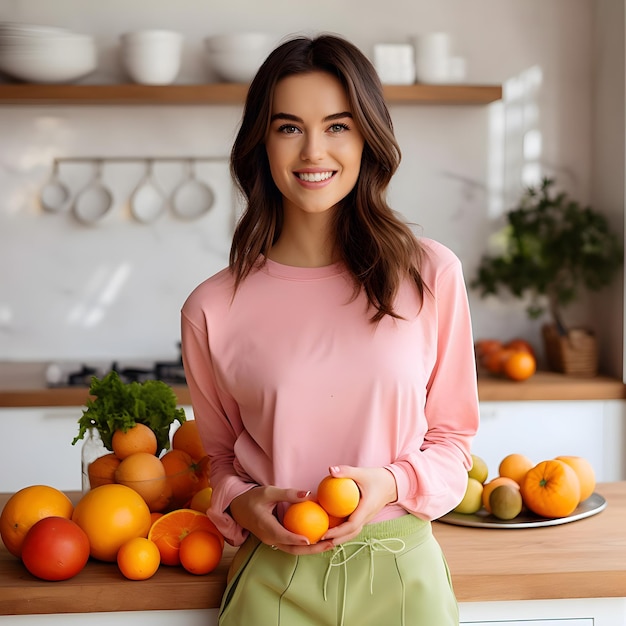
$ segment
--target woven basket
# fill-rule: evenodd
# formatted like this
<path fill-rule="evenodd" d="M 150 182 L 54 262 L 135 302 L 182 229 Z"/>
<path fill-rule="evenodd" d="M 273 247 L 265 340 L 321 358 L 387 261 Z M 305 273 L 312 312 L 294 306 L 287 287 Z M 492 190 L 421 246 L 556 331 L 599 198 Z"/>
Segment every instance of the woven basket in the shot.
<path fill-rule="evenodd" d="M 596 338 L 592 332 L 585 329 L 570 329 L 566 335 L 559 334 L 555 325 L 545 325 L 542 330 L 548 365 L 552 370 L 571 375 L 577 375 L 583 377 L 592 377 L 597 374 L 598 366 L 598 350 Z"/>

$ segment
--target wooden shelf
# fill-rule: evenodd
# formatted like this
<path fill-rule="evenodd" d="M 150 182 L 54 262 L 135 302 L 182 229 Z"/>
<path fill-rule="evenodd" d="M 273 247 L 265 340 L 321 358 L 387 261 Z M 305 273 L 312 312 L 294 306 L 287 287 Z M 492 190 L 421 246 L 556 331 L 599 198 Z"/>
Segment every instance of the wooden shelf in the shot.
<path fill-rule="evenodd" d="M 478 383 L 480 401 L 514 401 L 549 400 L 621 400 L 626 399 L 626 387 L 622 381 L 610 377 L 600 376 L 585 378 L 544 371 L 539 371 L 526 381 L 516 382 L 491 376 L 479 376 Z"/>
<path fill-rule="evenodd" d="M 226 83 L 156 86 L 133 84 L 111 84 L 101 85 L 79 84 L 36 84 L 9 83 L 0 85 L 0 105 L 188 105 L 233 104 L 243 103 L 249 86 L 243 84 Z M 384 87 L 385 95 L 389 103 L 412 104 L 444 104 L 475 105 L 486 104 L 502 99 L 502 87 L 495 85 L 417 85 L 388 85 Z"/>

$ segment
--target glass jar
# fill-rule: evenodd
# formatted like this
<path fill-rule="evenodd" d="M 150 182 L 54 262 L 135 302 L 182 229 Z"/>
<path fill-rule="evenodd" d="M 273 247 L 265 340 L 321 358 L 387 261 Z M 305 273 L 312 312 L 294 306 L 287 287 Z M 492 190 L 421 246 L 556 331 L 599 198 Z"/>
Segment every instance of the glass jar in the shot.
<path fill-rule="evenodd" d="M 82 489 L 83 493 L 90 490 L 90 482 L 88 472 L 88 467 L 91 462 L 100 457 L 110 452 L 104 445 L 100 436 L 99 431 L 95 428 L 90 428 L 83 443 L 81 453 L 82 477 Z"/>

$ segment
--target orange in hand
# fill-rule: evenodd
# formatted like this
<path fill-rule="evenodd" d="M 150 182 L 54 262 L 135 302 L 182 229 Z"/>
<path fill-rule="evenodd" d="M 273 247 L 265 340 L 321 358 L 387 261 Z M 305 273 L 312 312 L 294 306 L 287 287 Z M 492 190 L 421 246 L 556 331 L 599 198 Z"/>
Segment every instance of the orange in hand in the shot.
<path fill-rule="evenodd" d="M 348 516 L 357 508 L 360 500 L 360 492 L 356 483 L 353 479 L 339 477 L 327 476 L 319 483 L 317 491 L 317 499 L 319 503 L 329 515 L 340 518 Z"/>
<path fill-rule="evenodd" d="M 311 544 L 317 543 L 322 538 L 329 528 L 329 518 L 327 512 L 323 509 L 321 505 L 313 501 L 304 501 L 292 504 L 286 510 L 283 520 L 283 525 L 293 533 L 307 537 Z"/>

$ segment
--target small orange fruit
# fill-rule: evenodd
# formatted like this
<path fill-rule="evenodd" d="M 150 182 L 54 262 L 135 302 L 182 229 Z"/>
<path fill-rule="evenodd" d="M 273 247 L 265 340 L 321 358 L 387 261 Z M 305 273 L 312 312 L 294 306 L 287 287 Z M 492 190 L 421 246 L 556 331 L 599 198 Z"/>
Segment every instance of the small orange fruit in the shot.
<path fill-rule="evenodd" d="M 327 513 L 321 505 L 313 501 L 307 500 L 290 505 L 285 512 L 283 520 L 283 525 L 293 533 L 307 537 L 311 544 L 317 543 L 322 538 L 329 528 L 329 518 Z"/>
<path fill-rule="evenodd" d="M 223 547 L 218 537 L 214 533 L 198 530 L 190 533 L 183 538 L 180 543 L 179 552 L 180 563 L 184 569 L 193 574 L 200 575 L 206 574 L 212 571 L 217 567 L 221 560 L 223 551 Z"/>
<path fill-rule="evenodd" d="M 489 373 L 498 375 L 503 373 L 504 369 L 504 364 L 509 357 L 516 353 L 513 350 L 502 347 L 503 348 L 495 349 L 485 354 L 480 363 Z"/>
<path fill-rule="evenodd" d="M 145 580 L 153 576 L 159 568 L 160 562 L 160 554 L 156 544 L 144 537 L 137 537 L 129 540 L 120 546 L 116 558 L 118 567 L 124 576 L 131 580 Z"/>
<path fill-rule="evenodd" d="M 68 519 L 72 518 L 73 506 L 71 501 L 61 490 L 45 485 L 32 485 L 23 488 L 15 493 L 7 500 L 0 516 L 0 535 L 4 544 L 9 552 L 15 556 L 20 558 L 23 541 L 27 533 L 33 525 L 41 519 L 52 516 L 61 517 Z"/>
<path fill-rule="evenodd" d="M 115 472 L 115 479 L 117 483 L 129 487 L 137 492 L 148 504 L 157 501 L 165 491 L 167 483 L 165 469 L 160 459 L 152 454 L 144 452 L 136 452 L 123 459 Z"/>
<path fill-rule="evenodd" d="M 505 343 L 505 348 L 515 350 L 515 351 L 526 352 L 530 354 L 535 358 L 535 354 L 534 350 L 529 342 L 523 339 L 519 338 L 515 338 Z"/>
<path fill-rule="evenodd" d="M 150 516 L 151 521 L 151 525 L 159 518 L 165 514 L 159 511 L 151 511 Z"/>
<path fill-rule="evenodd" d="M 580 485 L 580 501 L 583 501 L 593 494 L 596 485 L 596 481 L 594 469 L 590 462 L 583 457 L 579 456 L 566 455 L 564 456 L 557 456 L 556 459 L 564 462 L 571 466 L 576 473 L 578 477 Z"/>
<path fill-rule="evenodd" d="M 474 345 L 475 349 L 475 353 L 478 360 L 482 360 L 485 355 L 490 352 L 501 349 L 503 345 L 501 341 L 494 339 L 477 339 Z"/>
<path fill-rule="evenodd" d="M 549 518 L 561 518 L 570 515 L 576 508 L 580 500 L 580 484 L 576 473 L 571 466 L 560 460 L 553 459 L 540 462 L 528 471 L 521 486 L 522 497 L 525 505 L 532 511 L 538 515 Z"/>
<path fill-rule="evenodd" d="M 148 536 L 158 547 L 161 557 L 161 563 L 172 566 L 181 565 L 179 552 L 181 540 L 192 532 L 203 530 L 215 534 L 223 547 L 224 543 L 223 536 L 208 517 L 203 513 L 190 509 L 177 509 L 164 515 L 155 521 L 149 531 Z"/>
<path fill-rule="evenodd" d="M 527 352 L 515 351 L 504 360 L 502 366 L 502 370 L 506 377 L 512 380 L 518 381 L 522 381 L 527 379 L 536 373 L 536 361 L 533 355 Z"/>
<path fill-rule="evenodd" d="M 520 485 L 525 475 L 534 465 L 533 461 L 524 455 L 517 453 L 513 453 L 504 457 L 500 463 L 499 468 L 499 475 L 510 478 Z"/>
<path fill-rule="evenodd" d="M 498 476 L 483 485 L 482 500 L 483 506 L 487 512 L 491 513 L 491 509 L 489 501 L 491 493 L 495 488 L 499 486 L 504 484 L 513 486 L 519 490 L 519 486 L 513 479 L 506 477 L 502 476 Z"/>
<path fill-rule="evenodd" d="M 327 476 L 319 483 L 317 491 L 317 501 L 325 510 L 330 515 L 342 518 L 350 515 L 358 506 L 360 499 L 360 491 L 355 481 L 350 478 Z"/>
<path fill-rule="evenodd" d="M 196 463 L 206 455 L 198 430 L 197 422 L 194 420 L 185 420 L 174 432 L 172 439 L 172 448 L 182 450 L 188 453 Z"/>
<path fill-rule="evenodd" d="M 212 487 L 208 486 L 210 487 L 205 487 L 194 494 L 190 502 L 189 507 L 194 510 L 206 513 L 211 504 L 212 496 Z"/>
<path fill-rule="evenodd" d="M 88 465 L 88 473 L 90 488 L 94 488 L 103 484 L 111 484 L 115 482 L 115 472 L 120 463 L 120 459 L 113 453 L 109 453 L 97 458 Z"/>
<path fill-rule="evenodd" d="M 114 432 L 112 438 L 112 445 L 113 451 L 117 457 L 121 460 L 136 452 L 143 452 L 155 455 L 157 450 L 157 441 L 155 433 L 145 424 L 138 423 L 126 430 L 119 429 Z"/>

